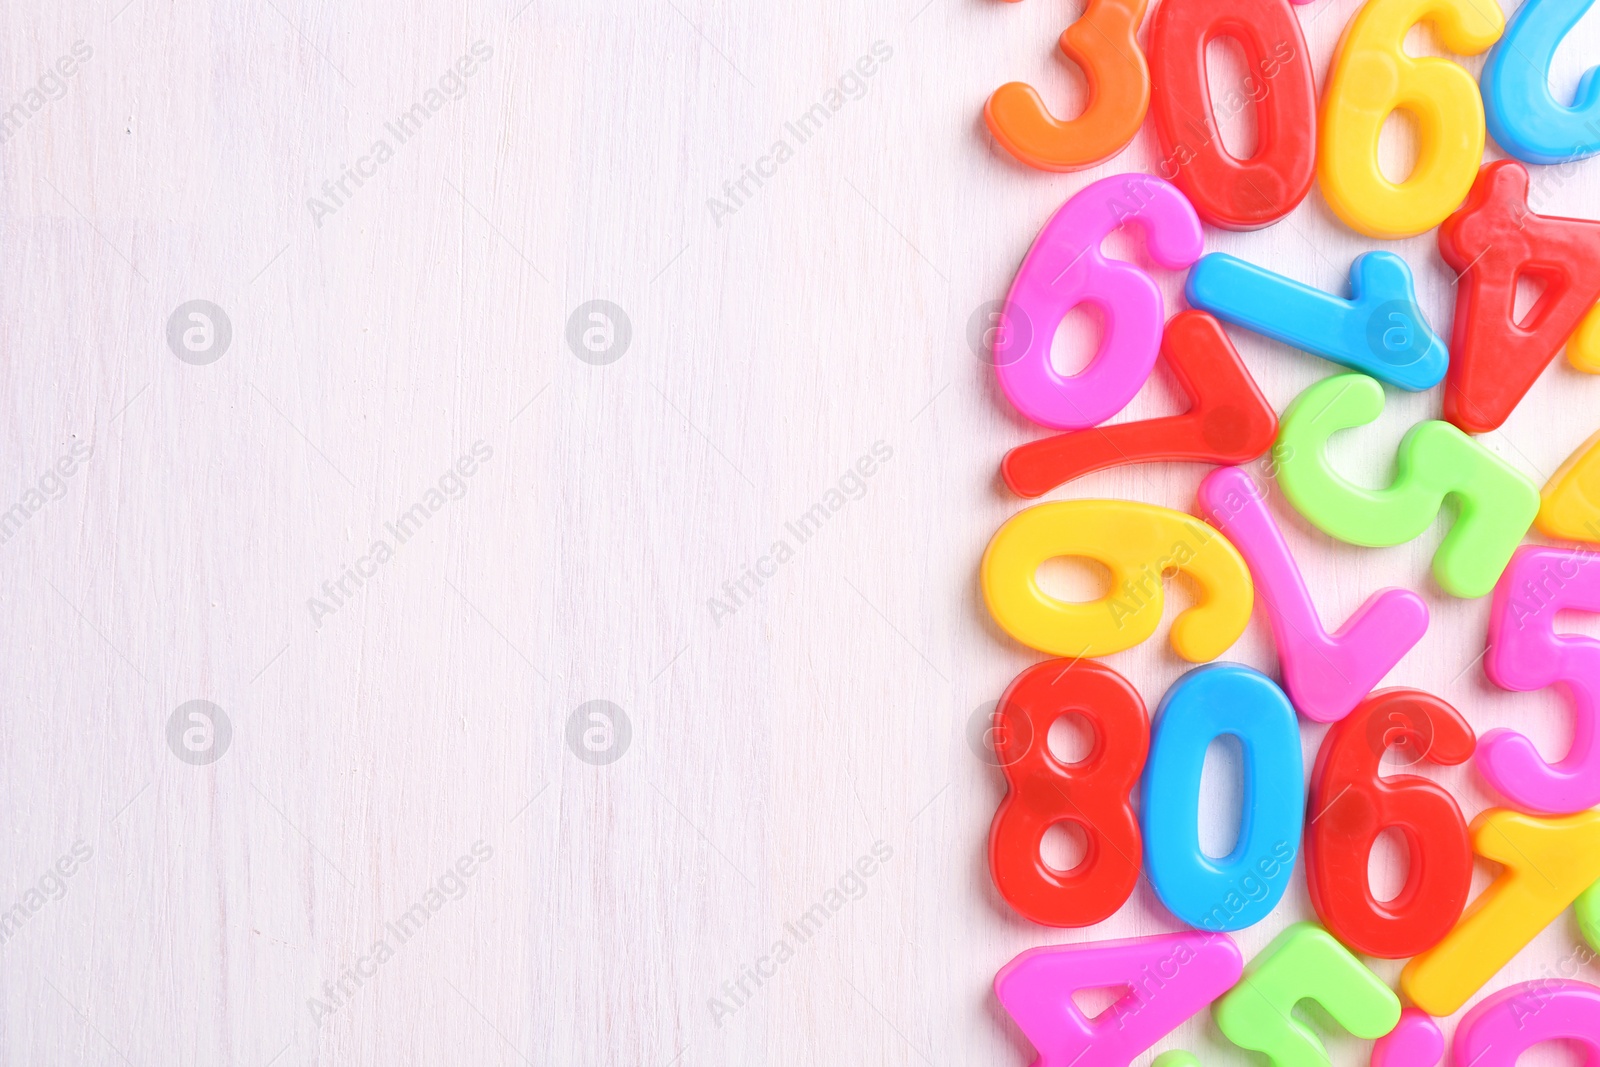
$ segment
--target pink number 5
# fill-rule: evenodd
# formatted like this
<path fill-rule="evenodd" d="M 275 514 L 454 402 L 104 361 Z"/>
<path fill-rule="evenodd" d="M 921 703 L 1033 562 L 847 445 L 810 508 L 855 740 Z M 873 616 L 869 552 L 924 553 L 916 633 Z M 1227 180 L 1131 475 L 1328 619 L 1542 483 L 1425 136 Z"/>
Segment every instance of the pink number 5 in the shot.
<path fill-rule="evenodd" d="M 1600 749 L 1595 732 L 1600 711 L 1600 641 L 1584 636 L 1557 636 L 1553 627 L 1560 610 L 1600 611 L 1600 558 L 1591 551 L 1525 546 L 1518 549 L 1496 587 L 1490 616 L 1485 671 L 1500 688 L 1525 692 L 1559 684 L 1570 699 L 1575 721 L 1569 754 L 1553 765 L 1546 762 L 1526 736 L 1508 729 L 1492 729 L 1481 738 L 1477 754 L 1478 767 L 1493 787 L 1514 804 L 1536 814 L 1572 814 L 1600 804 Z"/>

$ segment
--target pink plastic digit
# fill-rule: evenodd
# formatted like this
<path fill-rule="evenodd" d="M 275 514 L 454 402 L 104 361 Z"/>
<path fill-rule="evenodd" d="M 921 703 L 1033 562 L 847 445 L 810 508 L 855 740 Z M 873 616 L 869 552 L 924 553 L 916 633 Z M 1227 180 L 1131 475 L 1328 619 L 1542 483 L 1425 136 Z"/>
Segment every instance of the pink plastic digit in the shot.
<path fill-rule="evenodd" d="M 1544 760 L 1527 737 L 1511 729 L 1492 729 L 1480 739 L 1476 757 L 1479 770 L 1496 790 L 1518 807 L 1537 814 L 1572 814 L 1600 804 L 1600 745 L 1596 727 L 1600 711 L 1600 641 L 1581 635 L 1558 636 L 1553 630 L 1557 614 L 1562 610 L 1600 611 L 1600 555 L 1590 551 L 1534 546 L 1519 547 L 1495 588 L 1490 616 L 1485 671 L 1500 688 L 1526 692 L 1557 684 L 1570 699 L 1574 722 L 1572 743 L 1566 756 L 1553 765 Z"/>
<path fill-rule="evenodd" d="M 1008 329 L 999 331 L 993 352 L 1000 384 L 1012 404 L 1031 421 L 1063 431 L 1091 428 L 1116 414 L 1135 396 L 1154 366 L 1165 321 L 1164 302 L 1158 287 L 1144 271 L 1129 263 L 1104 257 L 1100 247 L 1105 237 L 1129 221 L 1142 227 L 1151 258 L 1174 271 L 1192 265 L 1204 251 L 1200 221 L 1186 198 L 1172 184 L 1151 175 L 1123 173 L 1094 182 L 1069 199 L 1044 226 L 1016 274 L 1002 314 Z M 1092 304 L 1104 315 L 1104 332 L 1097 354 L 1080 374 L 1064 377 L 1053 369 L 1050 352 L 1055 333 L 1067 311 L 1081 304 Z"/>
<path fill-rule="evenodd" d="M 996 974 L 994 989 L 999 1000 L 1039 1053 L 1033 1067 L 1123 1067 L 1234 985 L 1242 975 L 1243 961 L 1238 948 L 1227 934 L 1192 932 L 1103 942 L 1041 947 L 1022 952 Z M 1073 1001 L 1075 991 L 1124 986 L 1129 992 L 1093 1020 L 1086 1017 Z"/>
<path fill-rule="evenodd" d="M 1227 535 L 1249 566 L 1261 603 L 1265 606 L 1278 651 L 1284 689 L 1299 712 L 1319 723 L 1343 719 L 1424 635 L 1430 617 L 1424 600 L 1410 591 L 1391 587 L 1374 593 L 1338 631 L 1330 636 L 1323 627 L 1295 561 L 1253 478 L 1242 467 L 1217 468 L 1202 482 L 1198 494 L 1202 517 Z"/>
<path fill-rule="evenodd" d="M 1514 1067 L 1518 1057 L 1534 1046 L 1548 1041 L 1567 1040 L 1577 1044 L 1584 1053 L 1586 1067 L 1600 1066 L 1600 989 L 1582 982 L 1545 978 L 1511 986 L 1483 1000 L 1463 1016 L 1453 1040 L 1453 1061 L 1462 1067 Z"/>
<path fill-rule="evenodd" d="M 1369 1067 L 1434 1067 L 1442 1059 L 1445 1047 L 1444 1037 L 1436 1021 L 1420 1009 L 1412 1007 L 1403 1010 L 1399 1022 L 1391 1032 L 1376 1040 L 1370 1056 Z"/>

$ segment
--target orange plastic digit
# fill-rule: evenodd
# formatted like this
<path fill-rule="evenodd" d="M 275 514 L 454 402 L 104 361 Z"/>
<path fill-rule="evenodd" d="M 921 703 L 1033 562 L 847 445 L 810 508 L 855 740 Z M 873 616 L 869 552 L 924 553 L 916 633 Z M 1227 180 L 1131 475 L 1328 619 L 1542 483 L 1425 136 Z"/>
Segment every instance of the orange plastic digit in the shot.
<path fill-rule="evenodd" d="M 985 107 L 985 120 L 994 138 L 1019 160 L 1042 171 L 1069 172 L 1097 165 L 1125 148 L 1144 120 L 1150 101 L 1150 80 L 1147 62 L 1136 36 L 1149 0 L 1090 0 L 1084 15 L 1065 30 L 1058 41 L 1061 52 L 1081 66 L 1088 84 L 1089 101 L 1081 116 L 1065 121 L 1052 115 L 1033 86 L 1019 82 L 1006 83 L 992 94 Z"/>
<path fill-rule="evenodd" d="M 1464 917 L 1442 941 L 1410 962 L 1401 973 L 1400 986 L 1415 1005 L 1436 1018 L 1452 1015 L 1537 935 L 1600 878 L 1600 809 L 1562 817 L 1542 818 L 1506 809 L 1491 809 L 1477 815 L 1471 826 L 1474 850 L 1479 856 L 1505 866 L 1497 878 L 1469 907 Z"/>

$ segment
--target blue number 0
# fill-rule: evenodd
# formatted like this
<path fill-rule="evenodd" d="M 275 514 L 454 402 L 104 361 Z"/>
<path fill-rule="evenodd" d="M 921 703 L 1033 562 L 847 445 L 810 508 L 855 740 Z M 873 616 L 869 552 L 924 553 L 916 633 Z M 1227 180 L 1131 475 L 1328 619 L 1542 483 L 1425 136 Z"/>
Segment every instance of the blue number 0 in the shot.
<path fill-rule="evenodd" d="M 1233 931 L 1265 919 L 1285 893 L 1298 853 L 1304 818 L 1303 764 L 1298 726 L 1291 702 L 1274 682 L 1255 670 L 1236 664 L 1211 664 L 1188 672 L 1171 687 L 1161 702 L 1141 786 L 1141 816 L 1147 873 L 1162 902 L 1177 917 L 1192 926 L 1213 931 Z M 1222 859 L 1207 857 L 1200 846 L 1198 824 L 1201 778 L 1208 745 L 1224 734 L 1238 738 L 1244 755 L 1244 793 L 1237 845 Z"/>

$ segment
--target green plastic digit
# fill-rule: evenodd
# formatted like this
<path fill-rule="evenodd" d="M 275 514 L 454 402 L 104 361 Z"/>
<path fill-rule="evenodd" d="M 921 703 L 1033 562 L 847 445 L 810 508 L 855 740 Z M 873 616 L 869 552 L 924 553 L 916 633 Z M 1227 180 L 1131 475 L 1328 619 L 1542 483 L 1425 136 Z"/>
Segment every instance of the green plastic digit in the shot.
<path fill-rule="evenodd" d="M 1383 387 L 1373 378 L 1356 373 L 1327 378 L 1304 391 L 1283 414 L 1277 448 L 1280 481 L 1291 504 L 1318 528 L 1344 542 L 1370 547 L 1388 547 L 1408 542 L 1426 532 L 1448 496 L 1459 503 L 1458 516 L 1434 554 L 1432 568 L 1439 586 L 1456 597 L 1473 598 L 1489 594 L 1539 510 L 1540 494 L 1533 482 L 1454 426 L 1444 421 L 1425 421 L 1411 428 L 1398 447 L 1395 478 L 1388 488 L 1374 491 L 1351 483 L 1333 470 L 1326 455 L 1326 442 L 1335 432 L 1371 423 L 1384 409 Z"/>
<path fill-rule="evenodd" d="M 1401 1006 L 1395 993 L 1326 931 L 1314 923 L 1302 921 L 1281 932 L 1247 967 L 1239 983 L 1213 1005 L 1213 1015 L 1221 1031 L 1237 1046 L 1264 1054 L 1274 1067 L 1330 1067 L 1327 1050 L 1312 1030 L 1292 1016 L 1292 1009 L 1303 999 L 1312 999 L 1349 1032 L 1364 1039 L 1377 1039 L 1392 1030 L 1400 1020 Z"/>
<path fill-rule="evenodd" d="M 1151 1067 L 1199 1067 L 1199 1059 L 1187 1050 L 1175 1049 L 1160 1053 L 1153 1061 Z"/>
<path fill-rule="evenodd" d="M 1600 881 L 1586 889 L 1576 900 L 1574 908 L 1581 932 L 1591 949 L 1600 953 Z"/>

